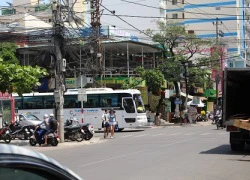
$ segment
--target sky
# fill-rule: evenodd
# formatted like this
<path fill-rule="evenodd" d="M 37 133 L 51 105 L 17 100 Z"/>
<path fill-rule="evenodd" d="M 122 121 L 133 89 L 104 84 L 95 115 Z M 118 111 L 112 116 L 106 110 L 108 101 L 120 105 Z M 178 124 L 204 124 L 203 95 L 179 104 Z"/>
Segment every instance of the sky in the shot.
<path fill-rule="evenodd" d="M 160 10 L 156 8 L 148 7 L 143 6 L 130 3 L 124 1 L 128 1 L 143 4 L 148 6 L 159 7 L 159 0 L 106 0 L 102 0 L 102 5 L 109 10 L 112 11 L 114 10 L 116 15 L 142 16 L 159 17 L 160 15 Z M 102 26 L 111 25 L 121 29 L 139 37 L 141 36 L 146 37 L 134 28 L 143 30 L 150 29 L 157 29 L 156 22 L 157 18 L 142 18 L 120 17 L 121 19 L 118 18 L 119 17 L 105 15 L 106 14 L 111 14 L 108 10 L 104 10 L 101 19 Z M 0 0 L 0 6 L 6 6 L 6 1 L 11 2 L 13 1 L 11 0 Z M 126 23 L 121 20 L 122 18 L 125 21 L 129 23 L 129 24 Z M 42 2 L 47 2 L 50 0 L 45 0 Z M 101 9 L 104 9 L 102 6 Z"/>
<path fill-rule="evenodd" d="M 115 10 L 115 14 L 118 15 L 123 15 L 142 16 L 159 17 L 160 15 L 160 10 L 155 8 L 147 7 L 130 3 L 122 1 L 123 0 L 103 0 L 102 2 L 103 6 L 110 10 L 111 11 Z M 141 34 L 136 30 L 132 27 L 118 18 L 119 17 L 112 16 L 102 15 L 101 21 L 103 26 L 104 25 L 115 25 L 115 26 L 131 33 L 139 36 L 143 36 L 143 34 Z M 157 29 L 156 22 L 157 18 L 140 18 L 120 17 L 138 29 L 142 30 L 151 29 Z M 159 1 L 157 0 L 125 0 L 127 1 L 134 2 L 146 5 L 148 6 L 159 7 Z M 104 10 L 103 14 L 109 14 L 111 13 L 106 10 Z"/>

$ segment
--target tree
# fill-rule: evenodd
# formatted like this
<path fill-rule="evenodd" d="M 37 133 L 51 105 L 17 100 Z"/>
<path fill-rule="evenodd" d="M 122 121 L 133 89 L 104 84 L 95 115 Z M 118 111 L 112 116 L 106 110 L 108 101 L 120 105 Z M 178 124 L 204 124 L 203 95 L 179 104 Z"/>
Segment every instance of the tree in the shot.
<path fill-rule="evenodd" d="M 126 89 L 133 88 L 137 88 L 139 84 L 143 81 L 145 81 L 145 83 L 148 89 L 148 92 L 152 92 L 152 94 L 159 96 L 159 94 L 161 91 L 161 87 L 164 82 L 164 76 L 160 70 L 158 69 L 151 70 L 145 69 L 141 67 L 137 67 L 135 70 L 139 75 L 141 79 L 140 80 L 137 78 L 133 77 L 126 79 L 123 85 L 123 88 Z M 158 103 L 157 108 L 157 111 L 158 110 L 162 102 L 162 97 L 159 102 L 155 102 Z M 154 111 L 156 110 L 156 109 L 150 109 Z"/>
<path fill-rule="evenodd" d="M 201 77 L 201 73 L 208 72 L 206 71 L 212 67 L 209 67 L 214 59 L 218 59 L 218 57 L 211 57 L 210 53 L 205 53 L 211 48 L 212 44 L 211 40 L 197 38 L 195 34 L 191 34 L 186 31 L 184 26 L 179 25 L 171 22 L 167 23 L 167 24 L 161 21 L 158 21 L 158 26 L 160 31 L 154 34 L 154 32 L 150 29 L 146 31 L 152 38 L 155 42 L 159 43 L 162 49 L 163 59 L 163 63 L 159 67 L 164 75 L 164 76 L 168 81 L 173 82 L 176 92 L 176 97 L 179 98 L 180 96 L 179 85 L 178 85 L 181 80 L 181 76 L 180 75 L 185 64 L 188 64 L 187 68 L 193 77 Z M 205 79 L 191 78 L 190 77 L 190 81 L 202 81 Z M 179 108 L 177 104 L 176 108 L 176 112 L 179 112 Z M 198 67 L 203 69 L 203 71 L 198 71 Z M 216 55 L 216 53 L 213 54 Z"/>
<path fill-rule="evenodd" d="M 13 43 L 0 43 L 0 59 L 2 59 L 2 63 L 17 64 L 19 64 L 19 62 L 16 56 L 16 50 L 17 46 Z"/>
<path fill-rule="evenodd" d="M 44 69 L 40 67 L 23 66 L 19 65 L 18 60 L 15 54 L 16 50 L 16 46 L 14 44 L 10 43 L 1 43 L 0 46 L 0 92 L 4 92 L 8 91 L 10 94 L 13 90 L 16 92 L 20 95 L 23 93 L 27 92 L 31 92 L 34 87 L 40 85 L 39 80 L 39 78 L 41 78 L 47 75 L 48 75 L 47 71 Z"/>
<path fill-rule="evenodd" d="M 137 74 L 138 72 L 140 76 L 144 81 L 145 79 L 146 86 L 148 87 L 148 91 L 152 91 L 153 94 L 157 94 L 158 95 L 162 85 L 164 81 L 164 76 L 160 70 L 158 69 L 151 70 L 145 69 L 141 67 L 137 67 L 136 70 Z"/>

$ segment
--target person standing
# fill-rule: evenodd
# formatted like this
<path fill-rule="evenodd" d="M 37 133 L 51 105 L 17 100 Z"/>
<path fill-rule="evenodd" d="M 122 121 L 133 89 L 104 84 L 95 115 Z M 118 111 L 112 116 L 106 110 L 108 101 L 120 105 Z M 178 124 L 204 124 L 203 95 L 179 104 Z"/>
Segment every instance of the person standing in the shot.
<path fill-rule="evenodd" d="M 110 138 L 113 139 L 115 126 L 117 122 L 116 115 L 114 109 L 111 109 L 110 113 L 109 114 L 109 119 L 108 117 L 109 121 L 111 134 Z"/>
<path fill-rule="evenodd" d="M 110 127 L 109 129 L 110 126 L 109 121 L 109 114 L 107 109 L 106 108 L 102 116 L 102 120 L 104 131 L 104 137 L 105 139 L 108 135 L 109 131 Z"/>
<path fill-rule="evenodd" d="M 196 105 L 190 105 L 190 107 L 188 107 L 188 118 L 190 123 L 196 123 L 196 118 L 198 113 L 197 110 Z"/>
<path fill-rule="evenodd" d="M 158 127 L 159 126 L 161 125 L 160 114 L 161 113 L 157 112 L 155 118 L 155 123 Z"/>

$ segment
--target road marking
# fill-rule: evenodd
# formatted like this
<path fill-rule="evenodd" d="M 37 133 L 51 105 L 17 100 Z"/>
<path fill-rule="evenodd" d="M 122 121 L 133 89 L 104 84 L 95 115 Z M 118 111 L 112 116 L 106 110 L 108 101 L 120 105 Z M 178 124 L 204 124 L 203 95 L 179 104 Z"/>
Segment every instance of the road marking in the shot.
<path fill-rule="evenodd" d="M 173 134 L 168 134 L 171 136 L 178 135 L 182 133 L 175 133 Z"/>
<path fill-rule="evenodd" d="M 186 135 L 192 135 L 196 133 L 189 133 L 187 134 L 183 134 Z"/>
<path fill-rule="evenodd" d="M 150 134 L 141 134 L 143 135 L 133 136 L 136 137 L 141 137 L 149 135 Z"/>
<path fill-rule="evenodd" d="M 152 148 L 150 149 L 146 149 L 139 151 L 135 152 L 122 155 L 114 157 L 101 160 L 85 164 L 80 165 L 80 167 L 83 167 L 97 164 L 102 163 L 108 161 L 112 161 L 112 163 L 114 159 L 119 159 L 121 158 L 130 156 L 143 153 L 144 152 L 151 152 L 152 154 L 153 150 Z M 160 148 L 164 148 L 170 146 L 172 146 L 176 144 L 182 144 L 182 143 L 191 141 L 194 139 L 190 139 L 188 140 L 180 141 L 168 144 L 166 144 L 162 146 L 158 147 L 158 149 Z"/>
<path fill-rule="evenodd" d="M 156 135 L 151 135 L 154 136 L 160 136 L 165 134 L 154 134 Z"/>
<path fill-rule="evenodd" d="M 126 135 L 124 136 L 120 137 L 123 138 L 134 136 L 132 135 Z"/>
<path fill-rule="evenodd" d="M 211 134 L 212 133 L 202 133 L 204 134 L 199 134 L 203 136 Z"/>

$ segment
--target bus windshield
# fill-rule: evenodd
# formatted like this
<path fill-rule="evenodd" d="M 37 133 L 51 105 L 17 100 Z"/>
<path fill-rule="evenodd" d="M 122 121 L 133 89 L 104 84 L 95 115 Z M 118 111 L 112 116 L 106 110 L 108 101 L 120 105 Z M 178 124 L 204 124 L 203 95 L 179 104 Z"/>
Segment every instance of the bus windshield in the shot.
<path fill-rule="evenodd" d="M 146 112 L 143 102 L 142 98 L 140 94 L 134 94 L 133 96 L 135 103 L 137 112 L 140 113 L 145 113 Z"/>

